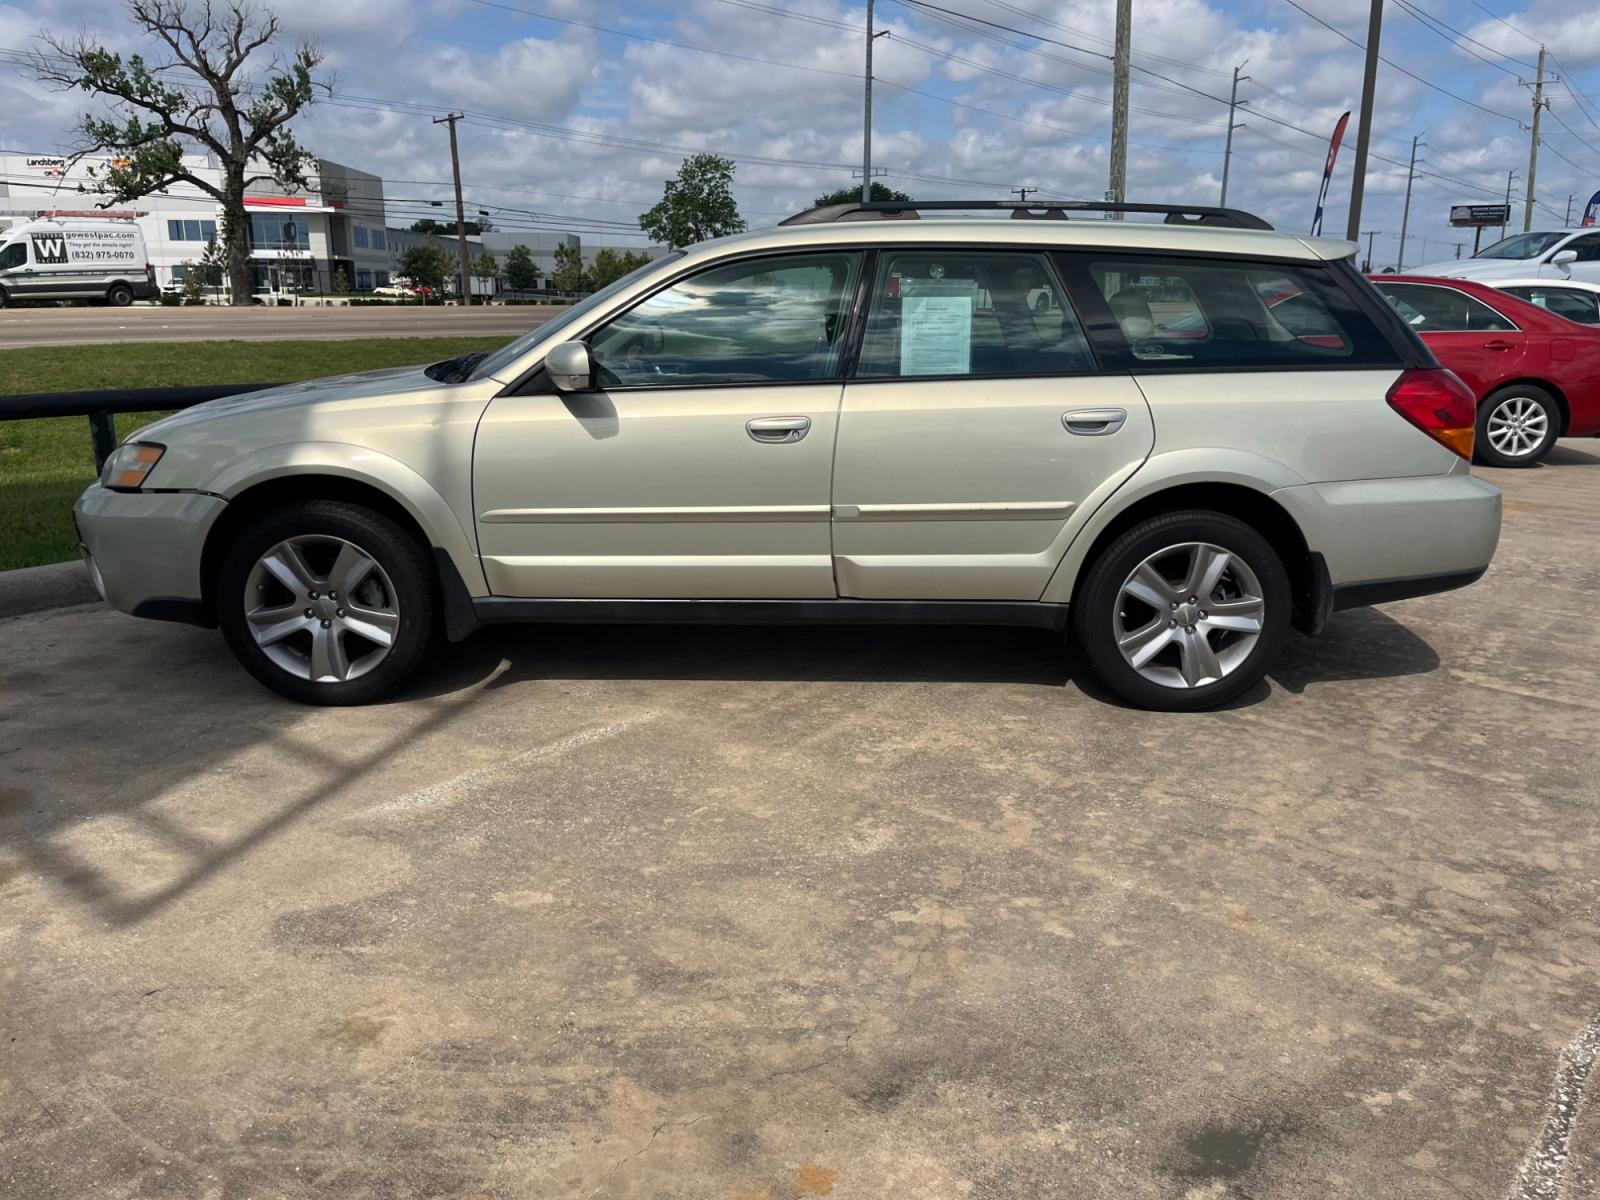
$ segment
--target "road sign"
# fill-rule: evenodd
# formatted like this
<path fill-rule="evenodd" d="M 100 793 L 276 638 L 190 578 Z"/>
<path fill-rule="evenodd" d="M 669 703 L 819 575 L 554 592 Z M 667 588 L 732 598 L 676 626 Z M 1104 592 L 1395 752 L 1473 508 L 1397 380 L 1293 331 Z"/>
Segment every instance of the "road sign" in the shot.
<path fill-rule="evenodd" d="M 1450 224 L 1454 227 L 1485 227 L 1506 225 L 1509 220 L 1510 210 L 1508 204 L 1470 204 L 1466 205 L 1453 205 L 1450 210 Z"/>

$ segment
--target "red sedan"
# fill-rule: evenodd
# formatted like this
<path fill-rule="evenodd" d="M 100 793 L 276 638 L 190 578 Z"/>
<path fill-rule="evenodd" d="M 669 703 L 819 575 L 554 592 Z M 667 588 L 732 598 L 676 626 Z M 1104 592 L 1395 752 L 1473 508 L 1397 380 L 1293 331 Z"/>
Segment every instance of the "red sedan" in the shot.
<path fill-rule="evenodd" d="M 1487 285 L 1464 280 L 1398 275 L 1372 276 L 1373 285 L 1420 336 L 1441 363 L 1467 383 L 1478 399 L 1477 456 L 1486 464 L 1503 467 L 1531 466 L 1547 455 L 1559 437 L 1600 435 L 1600 328 L 1578 324 Z"/>

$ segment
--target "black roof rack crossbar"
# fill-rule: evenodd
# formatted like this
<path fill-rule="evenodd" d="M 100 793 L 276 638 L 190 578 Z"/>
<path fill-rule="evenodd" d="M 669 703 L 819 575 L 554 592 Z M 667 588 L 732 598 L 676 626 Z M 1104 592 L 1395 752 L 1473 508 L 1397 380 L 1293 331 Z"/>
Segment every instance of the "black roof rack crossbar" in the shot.
<path fill-rule="evenodd" d="M 1271 230 L 1272 226 L 1260 217 L 1242 210 L 1212 206 L 1076 201 L 937 200 L 933 201 L 883 201 L 826 205 L 796 214 L 783 220 L 780 225 L 818 224 L 866 220 L 916 220 L 922 212 L 986 211 L 1007 212 L 1015 219 L 1042 219 L 1065 220 L 1074 212 L 1160 214 L 1168 224 Z"/>

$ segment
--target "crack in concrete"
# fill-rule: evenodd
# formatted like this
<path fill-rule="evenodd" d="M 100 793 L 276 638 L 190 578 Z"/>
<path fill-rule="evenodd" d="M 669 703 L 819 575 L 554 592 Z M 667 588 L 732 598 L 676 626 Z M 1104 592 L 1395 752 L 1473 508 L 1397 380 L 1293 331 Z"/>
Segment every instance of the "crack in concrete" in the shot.
<path fill-rule="evenodd" d="M 1563 1200 L 1570 1139 L 1585 1097 L 1587 1083 L 1600 1050 L 1600 1012 L 1564 1048 L 1559 1056 L 1555 1087 L 1548 1105 L 1545 1126 L 1522 1164 L 1516 1184 L 1508 1194 L 1508 1200 Z"/>

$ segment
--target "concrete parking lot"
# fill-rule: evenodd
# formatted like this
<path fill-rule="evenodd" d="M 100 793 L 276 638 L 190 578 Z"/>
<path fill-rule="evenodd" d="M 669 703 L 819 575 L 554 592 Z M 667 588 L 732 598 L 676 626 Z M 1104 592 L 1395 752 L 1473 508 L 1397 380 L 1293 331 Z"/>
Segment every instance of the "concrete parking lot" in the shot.
<path fill-rule="evenodd" d="M 0 349 L 28 346 L 73 345 L 105 342 L 160 341 L 341 339 L 371 337 L 518 335 L 542 323 L 561 309 L 544 306 L 418 307 L 400 305 L 381 307 L 161 307 L 7 308 L 0 311 Z"/>
<path fill-rule="evenodd" d="M 21 1197 L 798 1197 L 1255 1200 L 1600 1196 L 1600 1117 L 1581 1109 L 1600 1025 L 1599 756 L 1600 442 L 1566 442 L 1543 469 L 1491 474 L 1509 499 L 1502 551 L 1484 582 L 1465 591 L 1339 616 L 1321 641 L 1294 640 L 1270 683 L 1227 712 L 1160 716 L 1115 707 L 1043 633 L 1001 630 L 520 629 L 481 633 L 404 700 L 367 710 L 301 710 L 267 694 L 236 670 L 217 635 L 79 607 L 0 623 L 0 1194 Z"/>

